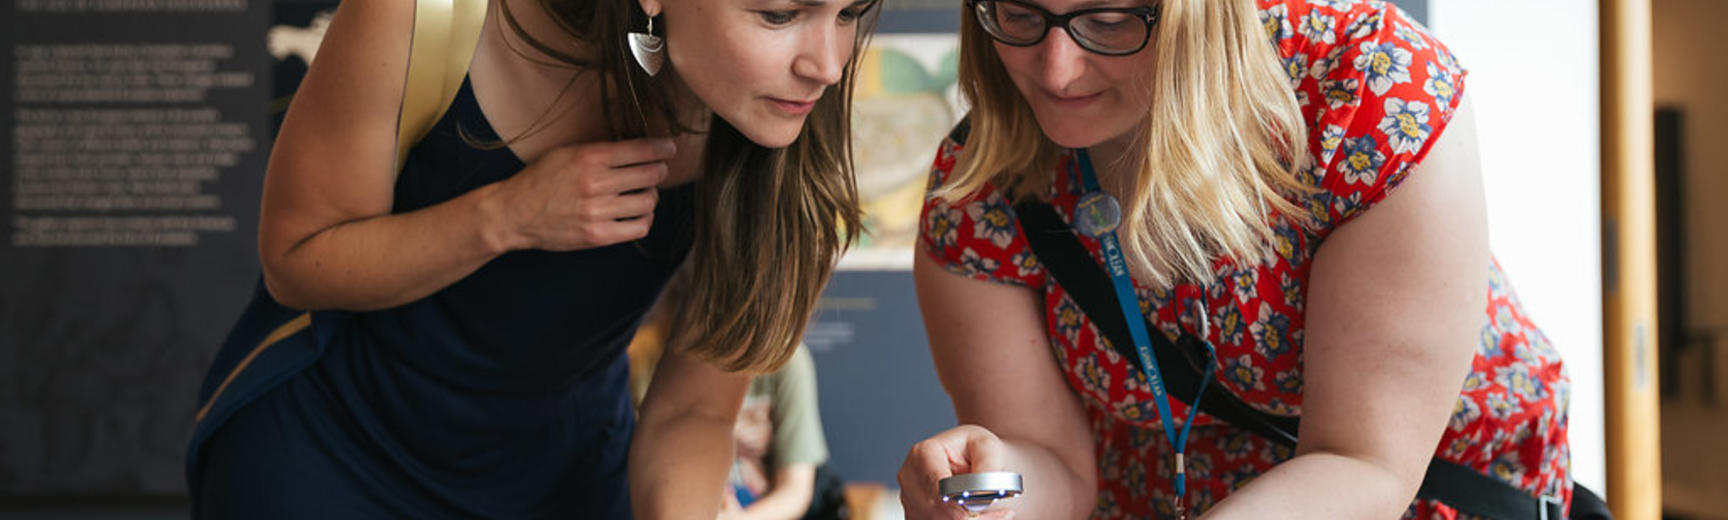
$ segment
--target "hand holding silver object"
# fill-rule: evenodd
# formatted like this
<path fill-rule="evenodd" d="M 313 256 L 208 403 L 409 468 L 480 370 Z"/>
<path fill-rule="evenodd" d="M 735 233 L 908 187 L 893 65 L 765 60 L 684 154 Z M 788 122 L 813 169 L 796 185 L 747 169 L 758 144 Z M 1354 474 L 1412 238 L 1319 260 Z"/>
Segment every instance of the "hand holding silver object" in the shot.
<path fill-rule="evenodd" d="M 983 472 L 957 475 L 941 479 L 939 483 L 939 492 L 944 502 L 955 503 L 970 513 L 977 513 L 986 509 L 999 500 L 1016 497 L 1023 493 L 1023 480 L 1020 474 L 1013 472 Z"/>

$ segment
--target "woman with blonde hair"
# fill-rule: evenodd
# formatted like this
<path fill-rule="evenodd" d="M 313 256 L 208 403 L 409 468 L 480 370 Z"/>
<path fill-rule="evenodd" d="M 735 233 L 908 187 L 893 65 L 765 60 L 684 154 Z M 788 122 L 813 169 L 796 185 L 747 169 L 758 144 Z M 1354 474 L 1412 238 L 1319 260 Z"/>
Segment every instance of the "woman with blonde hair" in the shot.
<path fill-rule="evenodd" d="M 960 518 L 965 512 L 937 494 L 939 480 L 957 474 L 1013 470 L 1024 476 L 1025 494 L 987 514 L 1002 518 L 1425 518 L 1560 518 L 1573 495 L 1566 435 L 1569 384 L 1556 350 L 1527 317 L 1488 249 L 1483 195 L 1463 70 L 1441 43 L 1392 5 L 1371 0 L 966 0 L 961 32 L 961 83 L 973 112 L 936 155 L 914 274 L 935 363 L 962 425 L 915 444 L 898 474 L 909 518 Z"/>
<path fill-rule="evenodd" d="M 868 35 L 876 0 L 491 0 L 467 76 L 449 109 L 400 164 L 393 155 L 404 88 L 416 2 L 344 0 L 274 142 L 264 188 L 259 251 L 269 295 L 286 308 L 311 310 L 312 344 L 284 347 L 227 344 L 210 374 L 187 462 L 195 516 L 219 518 L 715 518 L 731 459 L 733 422 L 753 372 L 771 371 L 791 358 L 821 289 L 860 220 L 850 156 L 848 111 L 858 48 Z M 673 314 L 673 337 L 638 418 L 631 410 L 624 349 L 644 314 L 676 271 L 690 290 Z"/>

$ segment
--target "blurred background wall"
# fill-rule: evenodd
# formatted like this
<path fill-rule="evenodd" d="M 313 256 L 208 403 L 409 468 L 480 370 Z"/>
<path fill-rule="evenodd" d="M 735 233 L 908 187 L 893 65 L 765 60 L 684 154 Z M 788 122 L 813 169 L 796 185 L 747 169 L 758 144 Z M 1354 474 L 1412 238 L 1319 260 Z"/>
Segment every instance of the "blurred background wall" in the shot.
<path fill-rule="evenodd" d="M 1728 520 L 1728 450 L 1721 447 L 1723 432 L 1728 430 L 1728 267 L 1728 235 L 1722 228 L 1728 221 L 1728 206 L 1720 202 L 1728 192 L 1728 148 L 1721 145 L 1728 132 L 1728 99 L 1720 92 L 1728 77 L 1719 20 L 1728 19 L 1728 2 L 1717 0 L 1653 0 L 1654 94 L 1658 115 L 1656 122 L 1656 164 L 1662 293 L 1663 400 L 1661 426 L 1664 506 L 1670 513 L 1691 518 Z"/>

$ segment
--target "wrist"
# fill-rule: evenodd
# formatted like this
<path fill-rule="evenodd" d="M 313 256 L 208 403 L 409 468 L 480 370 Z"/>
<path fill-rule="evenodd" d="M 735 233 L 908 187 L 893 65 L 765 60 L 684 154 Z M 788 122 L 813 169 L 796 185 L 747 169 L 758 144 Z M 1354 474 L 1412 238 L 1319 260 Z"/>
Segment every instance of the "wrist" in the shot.
<path fill-rule="evenodd" d="M 512 223 L 508 204 L 502 200 L 498 183 L 493 183 L 478 188 L 471 193 L 475 198 L 475 221 L 482 246 L 491 256 L 499 255 L 528 247 L 526 238 L 520 234 Z"/>

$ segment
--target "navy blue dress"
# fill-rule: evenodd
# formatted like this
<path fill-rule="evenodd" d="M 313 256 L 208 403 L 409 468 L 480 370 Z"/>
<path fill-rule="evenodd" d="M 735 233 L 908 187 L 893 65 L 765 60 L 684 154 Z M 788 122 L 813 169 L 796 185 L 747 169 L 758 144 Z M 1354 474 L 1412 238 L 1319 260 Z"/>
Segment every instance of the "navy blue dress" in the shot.
<path fill-rule="evenodd" d="M 626 475 L 627 448 L 634 424 L 625 348 L 646 311 L 688 251 L 692 237 L 690 187 L 663 192 L 650 235 L 641 241 L 576 252 L 520 251 L 502 255 L 459 282 L 424 299 L 396 308 L 376 312 L 319 314 L 321 354 L 270 382 L 223 416 L 190 450 L 188 464 L 196 516 L 212 518 L 631 518 Z M 524 165 L 509 149 L 481 150 L 466 144 L 457 129 L 482 140 L 496 138 L 465 81 L 448 112 L 411 154 L 396 184 L 394 212 L 406 212 L 433 205 L 517 173 Z M 254 366 L 245 370 L 267 374 L 271 368 Z M 211 382 L 229 375 L 212 370 Z"/>

